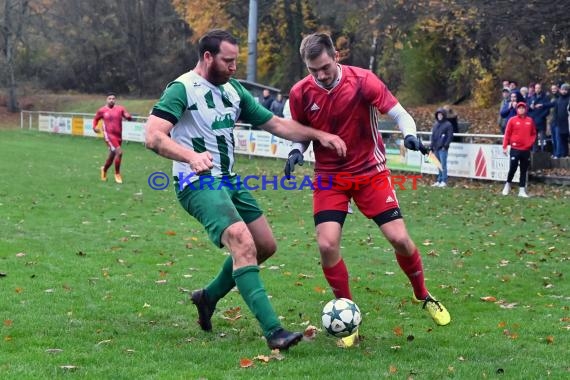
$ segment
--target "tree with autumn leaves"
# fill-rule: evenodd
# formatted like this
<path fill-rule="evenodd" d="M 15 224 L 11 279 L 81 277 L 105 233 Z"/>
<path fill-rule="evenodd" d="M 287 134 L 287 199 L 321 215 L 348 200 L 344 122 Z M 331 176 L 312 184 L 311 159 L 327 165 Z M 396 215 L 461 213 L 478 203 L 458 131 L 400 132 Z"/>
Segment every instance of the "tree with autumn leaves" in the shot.
<path fill-rule="evenodd" d="M 570 79 L 569 64 L 565 61 L 570 54 L 569 35 L 570 17 L 565 6 L 559 2 L 541 3 L 529 1 L 522 8 L 512 1 L 424 0 L 411 1 L 358 0 L 258 0 L 257 81 L 286 91 L 307 73 L 297 51 L 303 35 L 317 31 L 326 31 L 332 35 L 344 63 L 373 69 L 407 105 L 470 100 L 483 107 L 493 104 L 499 94 L 495 91 L 504 77 L 521 82 L 541 81 L 546 84 Z M 168 81 L 192 67 L 197 59 L 196 45 L 198 37 L 207 30 L 215 27 L 228 29 L 240 39 L 239 78 L 246 78 L 248 15 L 248 0 L 136 0 L 125 2 L 106 0 L 4 0 L 5 7 L 0 7 L 0 42 L 2 65 L 0 76 L 3 88 L 27 83 L 51 90 L 71 90 L 100 93 L 112 88 L 121 93 L 156 97 Z"/>

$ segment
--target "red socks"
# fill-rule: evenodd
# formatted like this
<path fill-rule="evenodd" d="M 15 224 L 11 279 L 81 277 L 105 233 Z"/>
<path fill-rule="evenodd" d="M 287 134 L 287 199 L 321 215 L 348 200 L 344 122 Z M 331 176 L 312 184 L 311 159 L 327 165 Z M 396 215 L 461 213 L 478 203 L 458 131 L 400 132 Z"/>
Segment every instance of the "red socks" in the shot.
<path fill-rule="evenodd" d="M 122 154 L 116 156 L 115 159 L 114 164 L 115 162 L 115 171 L 118 175 L 120 173 L 120 169 L 122 157 Z"/>
<path fill-rule="evenodd" d="M 336 298 L 343 298 L 352 299 L 349 284 L 349 277 L 348 273 L 347 268 L 342 258 L 337 264 L 332 267 L 328 268 L 322 267 L 324 275 L 332 290 Z"/>
<path fill-rule="evenodd" d="M 400 267 L 409 279 L 413 289 L 415 297 L 419 300 L 423 300 L 427 297 L 428 293 L 425 283 L 423 269 L 422 261 L 417 248 L 411 256 L 405 256 L 401 255 L 396 252 L 396 258 L 398 263 Z"/>

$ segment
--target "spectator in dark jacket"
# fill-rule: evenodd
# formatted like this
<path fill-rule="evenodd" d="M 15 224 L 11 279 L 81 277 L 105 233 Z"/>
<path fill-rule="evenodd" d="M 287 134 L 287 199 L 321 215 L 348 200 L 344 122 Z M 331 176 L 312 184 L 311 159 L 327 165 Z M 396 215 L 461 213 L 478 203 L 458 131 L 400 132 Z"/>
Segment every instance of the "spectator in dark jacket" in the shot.
<path fill-rule="evenodd" d="M 550 100 L 552 107 L 549 112 L 550 117 L 549 118 L 549 125 L 550 133 L 552 140 L 552 154 L 551 158 L 555 159 L 557 158 L 556 153 L 558 149 L 558 144 L 559 146 L 558 139 L 559 137 L 558 128 L 556 124 L 555 110 L 554 108 L 556 101 L 558 97 L 559 88 L 557 84 L 552 84 L 550 91 Z"/>
<path fill-rule="evenodd" d="M 260 101 L 260 102 L 266 109 L 270 110 L 271 104 L 273 103 L 274 99 L 274 97 L 273 97 L 268 89 L 264 89 L 262 98 Z"/>
<path fill-rule="evenodd" d="M 440 170 L 438 167 L 438 176 L 436 182 L 431 186 L 438 187 L 446 187 L 448 178 L 447 173 L 447 162 L 448 150 L 453 138 L 453 126 L 447 118 L 447 113 L 445 109 L 441 108 L 435 112 L 435 118 L 436 120 L 432 128 L 431 139 L 431 149 L 440 162 L 442 167 Z"/>
<path fill-rule="evenodd" d="M 503 107 L 500 112 L 501 117 L 502 117 L 506 120 L 505 123 L 505 128 L 507 122 L 508 124 L 508 120 L 517 114 L 516 111 L 516 105 L 518 102 L 517 94 L 513 92 L 511 92 L 509 96 L 509 100 Z M 502 132 L 504 135 L 504 130 Z"/>
<path fill-rule="evenodd" d="M 569 89 L 570 91 L 570 84 L 564 83 L 559 90 L 559 95 L 554 104 L 554 112 L 553 117 L 555 118 L 558 131 L 558 148 L 555 156 L 558 158 L 568 157 L 569 125 L 569 112 L 568 110 L 570 98 Z"/>
<path fill-rule="evenodd" d="M 284 104 L 285 100 L 283 98 L 282 94 L 278 94 L 276 98 L 272 103 L 270 107 L 270 111 L 277 116 L 282 117 L 284 116 L 283 112 L 284 108 Z"/>
<path fill-rule="evenodd" d="M 502 111 L 504 107 L 508 107 L 509 101 L 510 90 L 507 88 L 503 88 L 502 91 L 502 98 L 501 102 L 499 106 L 499 114 L 497 122 L 499 127 L 500 127 L 500 133 L 504 135 L 505 128 L 507 121 L 507 119 L 501 115 L 501 111 Z"/>
<path fill-rule="evenodd" d="M 533 147 L 533 151 L 537 151 L 539 146 L 541 151 L 544 151 L 546 131 L 547 126 L 546 121 L 550 109 L 553 105 L 546 95 L 542 90 L 542 87 L 540 83 L 536 83 L 534 87 L 534 93 L 527 101 L 527 105 L 529 109 L 528 114 L 533 120 L 537 129 L 537 139 Z"/>

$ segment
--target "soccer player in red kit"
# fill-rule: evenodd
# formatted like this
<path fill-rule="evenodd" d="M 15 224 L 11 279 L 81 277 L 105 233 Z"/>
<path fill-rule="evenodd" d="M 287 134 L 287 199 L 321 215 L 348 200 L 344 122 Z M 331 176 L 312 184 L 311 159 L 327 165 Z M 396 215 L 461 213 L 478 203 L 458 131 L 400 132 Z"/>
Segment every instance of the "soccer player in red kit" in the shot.
<path fill-rule="evenodd" d="M 108 93 L 106 101 L 106 105 L 100 108 L 97 112 L 93 121 L 93 129 L 96 133 L 100 132 L 98 124 L 101 119 L 103 120 L 103 132 L 105 141 L 109 148 L 109 153 L 106 162 L 100 169 L 101 180 L 107 181 L 107 171 L 114 161 L 115 171 L 115 181 L 122 184 L 122 178 L 120 172 L 122 153 L 121 145 L 122 143 L 122 122 L 123 118 L 130 121 L 132 117 L 123 106 L 116 105 L 116 95 L 113 93 Z"/>
<path fill-rule="evenodd" d="M 422 261 L 418 249 L 408 234 L 390 178 L 390 172 L 386 165 L 385 147 L 378 129 L 379 113 L 388 114 L 397 124 L 403 134 L 406 148 L 427 154 L 427 150 L 416 137 L 416 126 L 413 119 L 379 78 L 368 70 L 339 64 L 337 52 L 329 35 L 325 34 L 311 34 L 304 38 L 300 47 L 300 54 L 310 74 L 294 85 L 290 92 L 289 102 L 292 118 L 303 124 L 340 136 L 347 144 L 346 158 L 339 158 L 314 141 L 315 171 L 313 202 L 317 241 L 321 259 L 322 270 L 336 298 L 352 299 L 348 271 L 340 251 L 341 234 L 351 198 L 365 216 L 374 221 L 394 249 L 398 264 L 409 279 L 413 289 L 413 301 L 421 302 L 437 325 L 447 325 L 451 319 L 447 309 L 426 289 Z M 290 177 L 295 165 L 304 163 L 302 153 L 307 147 L 306 143 L 300 142 L 294 144 L 285 167 L 285 176 Z M 358 342 L 358 332 L 341 340 L 341 346 L 349 347 Z"/>

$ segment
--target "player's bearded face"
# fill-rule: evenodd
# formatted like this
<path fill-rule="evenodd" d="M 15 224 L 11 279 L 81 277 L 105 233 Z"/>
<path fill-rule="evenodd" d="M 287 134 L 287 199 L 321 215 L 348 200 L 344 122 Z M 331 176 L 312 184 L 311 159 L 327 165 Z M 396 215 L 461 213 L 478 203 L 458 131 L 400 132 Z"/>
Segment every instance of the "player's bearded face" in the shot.
<path fill-rule="evenodd" d="M 326 88 L 331 88 L 334 84 L 338 76 L 337 56 L 333 57 L 329 56 L 326 51 L 322 51 L 324 52 L 318 57 L 314 59 L 306 61 L 306 63 L 309 73 L 314 77 L 318 84 Z"/>
<path fill-rule="evenodd" d="M 227 83 L 231 77 L 236 73 L 237 65 L 238 47 L 227 42 L 223 41 L 220 46 L 220 52 L 214 56 L 211 64 L 208 69 L 208 77 L 210 82 L 215 85 L 221 85 Z"/>
<path fill-rule="evenodd" d="M 116 97 L 114 96 L 108 96 L 107 99 L 107 106 L 111 108 L 115 105 L 116 99 Z"/>

